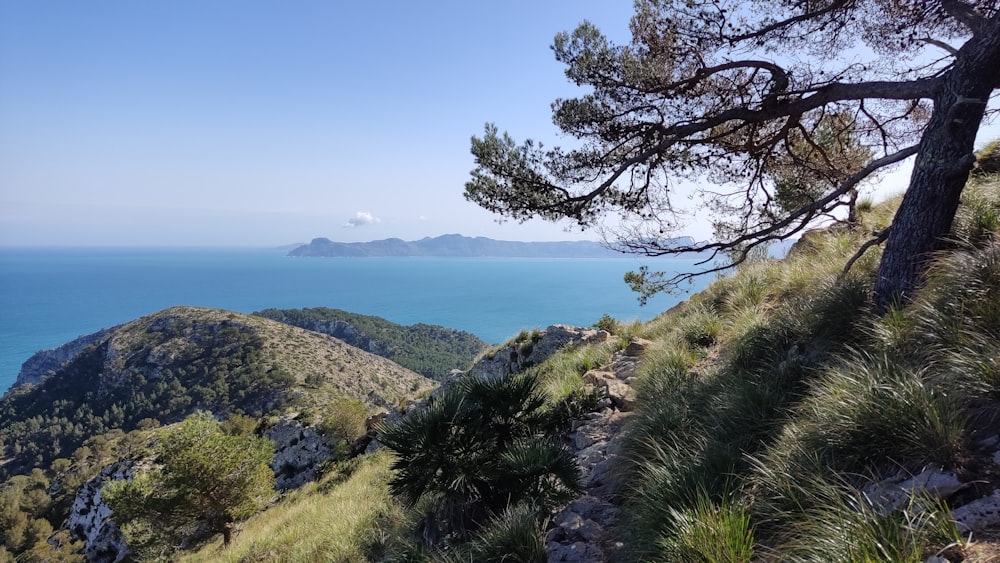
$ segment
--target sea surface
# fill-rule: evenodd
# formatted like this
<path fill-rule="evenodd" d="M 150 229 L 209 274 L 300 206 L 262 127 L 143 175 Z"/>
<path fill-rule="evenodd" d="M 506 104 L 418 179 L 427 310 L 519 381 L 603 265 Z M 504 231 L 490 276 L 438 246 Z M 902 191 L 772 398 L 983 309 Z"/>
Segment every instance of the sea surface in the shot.
<path fill-rule="evenodd" d="M 266 308 L 328 307 L 382 317 L 399 324 L 430 323 L 470 332 L 491 343 L 500 343 L 524 328 L 543 328 L 556 323 L 590 326 L 606 313 L 620 320 L 649 320 L 687 295 L 659 295 L 642 308 L 622 276 L 644 264 L 666 271 L 691 269 L 690 260 L 617 258 L 609 259 L 476 258 L 293 258 L 276 249 L 24 249 L 0 248 L 0 394 L 13 383 L 22 363 L 38 350 L 53 348 L 75 338 L 177 305 L 205 306 L 248 313 Z M 708 283 L 706 278 L 690 287 L 694 292 Z"/>

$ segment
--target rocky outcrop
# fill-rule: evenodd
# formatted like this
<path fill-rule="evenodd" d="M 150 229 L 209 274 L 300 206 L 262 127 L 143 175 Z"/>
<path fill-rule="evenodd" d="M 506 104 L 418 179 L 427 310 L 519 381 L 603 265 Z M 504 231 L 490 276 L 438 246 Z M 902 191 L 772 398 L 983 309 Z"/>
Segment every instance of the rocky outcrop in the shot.
<path fill-rule="evenodd" d="M 82 350 L 107 338 L 117 327 L 105 329 L 84 336 L 52 349 L 38 351 L 23 363 L 12 389 L 25 384 L 38 384 L 47 376 L 64 366 L 70 361 Z"/>
<path fill-rule="evenodd" d="M 299 421 L 289 417 L 284 417 L 264 432 L 264 436 L 275 442 L 275 455 L 271 465 L 275 473 L 275 486 L 279 489 L 290 489 L 299 487 L 313 479 L 317 466 L 332 457 L 332 452 L 330 448 L 319 434 L 314 426 L 305 426 Z"/>
<path fill-rule="evenodd" d="M 84 541 L 84 555 L 89 562 L 119 562 L 127 559 L 131 553 L 123 535 L 112 517 L 112 510 L 103 502 L 102 489 L 107 482 L 118 480 L 131 479 L 139 465 L 134 460 L 125 460 L 105 467 L 99 474 L 78 489 L 65 526 L 73 538 Z"/>
<path fill-rule="evenodd" d="M 544 361 L 562 348 L 573 345 L 600 343 L 608 340 L 611 336 L 606 331 L 565 325 L 553 325 L 542 331 L 524 332 L 513 340 L 487 354 L 475 363 L 468 372 L 468 376 L 495 378 L 517 373 Z"/>

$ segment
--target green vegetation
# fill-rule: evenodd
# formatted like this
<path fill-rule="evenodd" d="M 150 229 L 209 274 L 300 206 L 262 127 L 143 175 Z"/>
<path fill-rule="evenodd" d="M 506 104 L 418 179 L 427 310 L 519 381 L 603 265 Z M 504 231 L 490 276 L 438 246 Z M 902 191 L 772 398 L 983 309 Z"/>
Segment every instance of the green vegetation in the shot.
<path fill-rule="evenodd" d="M 226 548 L 218 538 L 180 557 L 180 561 L 201 562 L 286 561 L 324 561 L 348 563 L 378 560 L 397 534 L 405 518 L 402 508 L 390 497 L 387 484 L 391 476 L 389 454 L 382 452 L 343 463 L 321 479 L 286 494 L 277 504 L 249 519 L 239 527 L 233 544 Z"/>
<path fill-rule="evenodd" d="M 544 399 L 533 376 L 521 373 L 502 378 L 468 378 L 434 396 L 426 407 L 383 429 L 381 441 L 398 456 L 392 467 L 398 472 L 390 482 L 391 489 L 409 508 L 420 506 L 424 515 L 419 524 L 427 548 L 466 543 L 475 532 L 492 537 L 509 537 L 514 520 L 523 524 L 514 528 L 523 531 L 524 516 L 519 504 L 528 503 L 533 513 L 531 537 L 539 535 L 538 520 L 552 508 L 570 497 L 578 488 L 579 473 L 573 457 L 556 441 L 544 434 L 548 425 Z"/>
<path fill-rule="evenodd" d="M 613 328 L 618 340 L 566 348 L 521 373 L 505 378 L 465 379 L 433 395 L 426 406 L 382 430 L 383 452 L 349 459 L 371 405 L 336 392 L 331 373 L 304 367 L 340 342 L 282 324 L 281 336 L 258 329 L 229 331 L 226 324 L 150 322 L 116 337 L 134 341 L 135 348 L 118 343 L 119 373 L 152 374 L 136 357 L 172 357 L 182 365 L 202 365 L 184 342 L 228 343 L 248 355 L 219 353 L 217 358 L 266 358 L 266 363 L 293 374 L 299 420 L 314 423 L 335 452 L 310 484 L 279 494 L 271 489 L 270 444 L 255 435 L 271 418 L 228 398 L 229 416 L 222 423 L 202 414 L 161 430 L 152 417 L 134 421 L 134 430 L 112 429 L 80 440 L 47 463 L 0 484 L 0 560 L 81 560 L 80 547 L 62 527 L 77 488 L 113 461 L 147 459 L 151 442 L 157 465 L 141 465 L 136 480 L 107 484 L 107 495 L 134 548 L 145 558 L 242 561 L 545 561 L 543 526 L 555 507 L 578 490 L 578 467 L 559 441 L 574 420 L 595 409 L 598 397 L 584 385 L 583 374 L 607 366 L 634 335 L 649 340 L 634 379 L 638 396 L 624 445 L 623 519 L 607 539 L 622 542 L 620 561 L 924 562 L 937 553 L 953 561 L 984 561 L 998 550 L 989 537 L 960 535 L 946 501 L 915 493 L 888 507 L 863 489 L 886 478 L 939 467 L 959 473 L 966 487 L 947 501 L 968 501 L 1000 486 L 989 452 L 977 444 L 1000 428 L 1000 183 L 986 174 L 968 186 L 946 247 L 928 266 L 924 284 L 909 303 L 876 315 L 869 302 L 879 259 L 877 248 L 860 257 L 846 274 L 841 267 L 865 241 L 864 233 L 887 227 L 897 202 L 857 205 L 859 230 L 838 225 L 806 235 L 782 262 L 759 255 L 691 299 L 645 324 L 622 323 L 605 315 L 597 324 Z M 538 331 L 524 331 L 508 343 L 516 349 L 537 344 Z M 186 338 L 160 340 L 148 328 L 174 326 Z M 286 370 L 282 353 L 299 350 L 302 369 Z M 372 380 L 392 378 L 365 367 L 344 369 Z M 234 333 L 256 337 L 259 347 L 238 345 Z M 79 361 L 106 362 L 109 356 L 88 350 Z M 13 396 L 24 404 L 33 391 L 57 388 L 45 384 Z M 52 412 L 63 414 L 70 398 L 58 397 Z M 114 392 L 107 384 L 90 401 Z M 358 358 L 381 361 L 352 348 Z M 161 361 L 161 374 L 176 365 Z M 317 373 L 314 387 L 304 380 Z"/>
<path fill-rule="evenodd" d="M 89 438 L 67 458 L 58 458 L 45 470 L 35 467 L 29 474 L 13 476 L 0 486 L 0 545 L 7 553 L 16 554 L 29 561 L 83 561 L 83 556 L 73 553 L 83 547 L 81 542 L 72 540 L 66 530 L 55 532 L 65 521 L 78 488 L 110 463 L 122 458 L 132 456 L 146 448 L 149 440 L 149 429 L 156 425 L 154 421 L 147 420 L 140 423 L 140 429 L 127 433 L 117 430 Z"/>
<path fill-rule="evenodd" d="M 169 555 L 173 546 L 182 545 L 202 534 L 222 534 L 226 545 L 230 543 L 235 522 L 246 519 L 264 507 L 273 495 L 273 473 L 269 465 L 274 454 L 274 444 L 268 440 L 248 434 L 238 435 L 227 434 L 209 413 L 196 413 L 163 433 L 155 449 L 155 466 L 148 470 L 141 470 L 130 479 L 110 482 L 103 489 L 104 498 L 114 512 L 131 547 L 144 558 L 152 559 Z"/>
<path fill-rule="evenodd" d="M 943 249 L 975 159 L 971 152 L 991 98 L 1000 85 L 993 77 L 1000 66 L 1000 36 L 995 3 L 939 3 L 888 10 L 881 2 L 791 2 L 762 0 L 746 11 L 715 0 L 635 0 L 629 41 L 616 45 L 590 21 L 555 36 L 552 49 L 567 78 L 582 90 L 579 96 L 560 97 L 551 104 L 553 123 L 569 141 L 569 147 L 546 147 L 531 138 L 520 143 L 491 123 L 470 142 L 476 165 L 465 187 L 465 198 L 507 219 L 568 220 L 585 229 L 621 218 L 620 227 L 604 230 L 618 250 L 648 257 L 705 251 L 728 261 L 703 260 L 692 272 L 653 272 L 643 266 L 626 281 L 643 296 L 676 288 L 681 281 L 735 267 L 775 240 L 789 240 L 842 209 L 846 225 L 856 224 L 857 185 L 911 156 L 916 157 L 906 194 L 889 228 L 865 233 L 866 240 L 884 247 L 869 299 L 880 312 L 910 300 L 923 282 L 927 257 Z M 711 212 L 714 236 L 705 242 L 681 242 L 669 236 L 685 224 L 677 219 L 696 211 Z M 699 186 L 695 204 L 686 207 L 672 190 L 682 183 Z M 938 54 L 940 66 L 917 62 Z"/>
<path fill-rule="evenodd" d="M 116 341 L 96 344 L 78 354 L 72 361 L 38 386 L 20 389 L 0 399 L 0 439 L 13 459 L 0 468 L 0 477 L 27 472 L 33 467 L 46 467 L 55 459 L 73 452 L 89 437 L 118 429 L 129 431 L 137 428 L 140 421 L 149 418 L 173 423 L 199 408 L 219 413 L 240 412 L 256 416 L 281 408 L 286 401 L 283 394 L 294 381 L 293 375 L 269 361 L 264 351 L 264 339 L 251 327 L 230 321 L 206 320 L 176 314 L 162 317 L 128 336 L 137 340 L 126 346 Z M 109 354 L 110 346 L 122 346 L 116 350 L 128 355 Z M 108 356 L 115 356 L 117 365 L 108 366 Z"/>
<path fill-rule="evenodd" d="M 965 546 L 943 503 L 917 497 L 896 510 L 881 509 L 859 491 L 866 485 L 902 471 L 912 475 L 931 465 L 975 475 L 978 470 L 970 444 L 974 437 L 992 435 L 1000 418 L 997 358 L 1000 353 L 1000 250 L 996 229 L 984 231 L 978 225 L 1000 209 L 1000 185 L 995 180 L 970 184 L 948 250 L 929 267 L 926 282 L 910 304 L 877 317 L 868 306 L 879 256 L 867 254 L 845 275 L 840 268 L 864 241 L 864 235 L 841 227 L 805 238 L 784 262 L 762 259 L 746 264 L 673 311 L 647 324 L 642 333 L 655 342 L 638 371 L 639 401 L 627 444 L 631 494 L 628 532 L 634 559 L 657 561 L 749 561 L 757 557 L 778 561 L 924 561 L 929 554 Z M 864 231 L 882 228 L 892 211 L 891 204 L 859 209 Z"/>
<path fill-rule="evenodd" d="M 465 370 L 486 347 L 486 343 L 470 333 L 422 323 L 409 326 L 398 325 L 379 317 L 358 314 L 336 309 L 322 308 L 290 309 L 289 310 L 267 309 L 253 314 L 306 329 L 324 333 L 339 338 L 352 345 L 392 360 L 402 366 L 433 379 L 442 379 L 455 369 Z"/>
<path fill-rule="evenodd" d="M 37 540 L 46 523 L 56 530 L 64 525 L 77 490 L 106 466 L 122 459 L 141 457 L 148 446 L 151 431 L 162 423 L 171 424 L 202 408 L 225 418 L 220 430 L 235 437 L 256 431 L 266 420 L 289 410 L 314 412 L 327 423 L 331 445 L 345 458 L 350 452 L 347 441 L 353 442 L 364 429 L 365 413 L 377 406 L 393 405 L 433 388 L 430 380 L 326 336 L 257 317 L 210 309 L 175 307 L 123 325 L 37 385 L 24 386 L 0 399 L 0 444 L 3 448 L 0 475 L 12 478 L 1 485 L 0 540 L 5 553 L 22 557 L 59 551 L 66 558 L 77 548 L 64 530 L 49 537 L 50 542 Z M 306 385 L 305 379 L 318 379 L 319 385 Z M 22 480 L 44 478 L 27 486 Z"/>

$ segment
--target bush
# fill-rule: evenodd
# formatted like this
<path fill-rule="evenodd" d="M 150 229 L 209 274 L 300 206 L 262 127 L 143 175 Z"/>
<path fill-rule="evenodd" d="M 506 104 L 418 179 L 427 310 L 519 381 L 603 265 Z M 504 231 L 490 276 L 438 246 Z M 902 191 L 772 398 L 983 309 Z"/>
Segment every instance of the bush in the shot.
<path fill-rule="evenodd" d="M 571 454 L 554 441 L 543 436 L 549 419 L 542 408 L 545 402 L 534 377 L 522 373 L 503 378 L 466 380 L 434 397 L 426 407 L 412 413 L 394 425 L 381 428 L 381 442 L 398 455 L 393 467 L 398 472 L 390 483 L 391 491 L 411 507 L 428 498 L 431 507 L 423 526 L 428 529 L 442 529 L 463 540 L 486 523 L 490 516 L 524 500 L 548 509 L 568 497 L 579 488 L 579 471 Z"/>
<path fill-rule="evenodd" d="M 1000 173 L 1000 139 L 996 139 L 989 143 L 976 153 L 976 166 L 973 170 L 973 175 L 978 176 Z"/>
<path fill-rule="evenodd" d="M 599 330 L 603 330 L 613 335 L 618 334 L 622 324 L 613 317 L 605 313 L 599 320 L 592 325 L 595 328 Z"/>

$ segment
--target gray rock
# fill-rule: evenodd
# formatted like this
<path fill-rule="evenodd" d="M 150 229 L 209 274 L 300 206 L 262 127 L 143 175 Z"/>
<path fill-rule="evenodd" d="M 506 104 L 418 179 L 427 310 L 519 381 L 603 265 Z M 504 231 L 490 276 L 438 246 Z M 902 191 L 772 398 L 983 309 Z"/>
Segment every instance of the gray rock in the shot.
<path fill-rule="evenodd" d="M 615 523 L 620 513 L 620 509 L 611 503 L 591 495 L 585 495 L 570 503 L 566 509 L 580 515 L 584 518 L 593 520 L 602 526 L 606 528 Z"/>
<path fill-rule="evenodd" d="M 945 498 L 961 489 L 964 485 L 953 472 L 934 467 L 930 467 L 912 478 L 905 479 L 900 475 L 871 484 L 863 489 L 863 493 L 881 513 L 885 514 L 901 508 L 915 494 L 926 494 L 936 498 Z"/>
<path fill-rule="evenodd" d="M 264 436 L 275 442 L 275 455 L 271 464 L 276 476 L 275 484 L 277 489 L 290 489 L 299 487 L 312 479 L 317 466 L 331 457 L 332 453 L 329 447 L 313 426 L 304 426 L 298 421 L 285 416 L 273 426 L 265 431 Z"/>
<path fill-rule="evenodd" d="M 554 543 L 546 545 L 546 550 L 549 562 L 568 563 L 599 563 L 605 561 L 604 555 L 597 547 L 592 544 L 583 542 L 576 542 L 569 545 Z"/>
<path fill-rule="evenodd" d="M 636 394 L 632 387 L 623 381 L 616 379 L 606 381 L 607 392 L 608 398 L 610 398 L 613 405 L 623 412 L 631 411 L 634 407 L 636 400 Z"/>
<path fill-rule="evenodd" d="M 613 371 L 598 369 L 586 371 L 582 377 L 585 384 L 595 385 L 595 387 L 599 387 L 605 384 L 608 379 L 615 379 L 616 375 Z"/>
<path fill-rule="evenodd" d="M 636 357 L 641 356 L 652 343 L 648 340 L 636 337 L 634 336 L 624 351 L 624 355 L 630 357 Z"/>
<path fill-rule="evenodd" d="M 979 532 L 1000 525 L 1000 488 L 988 496 L 971 502 L 957 508 L 953 512 L 953 516 L 960 530 L 965 534 L 972 532 Z"/>
<path fill-rule="evenodd" d="M 65 527 L 73 538 L 84 542 L 84 555 L 88 562 L 116 563 L 127 559 L 131 553 L 124 537 L 114 520 L 112 510 L 103 500 L 102 489 L 105 484 L 111 481 L 129 479 L 135 474 L 138 464 L 130 459 L 107 466 L 77 491 Z"/>
<path fill-rule="evenodd" d="M 604 538 L 604 530 L 602 526 L 590 519 L 586 519 L 580 527 L 576 531 L 576 535 L 583 541 L 594 543 L 598 543 Z"/>
<path fill-rule="evenodd" d="M 14 383 L 7 392 L 9 392 L 19 386 L 29 384 L 38 384 L 47 376 L 60 368 L 73 359 L 81 351 L 91 345 L 105 339 L 115 328 L 108 328 L 88 335 L 82 336 L 72 341 L 52 349 L 38 351 L 25 361 L 22 365 Z"/>
<path fill-rule="evenodd" d="M 598 330 L 564 325 L 551 325 L 543 331 L 538 331 L 521 340 L 502 347 L 483 357 L 472 366 L 468 372 L 468 376 L 490 378 L 501 377 L 520 372 L 530 367 L 541 363 L 558 351 L 569 346 L 607 340 L 607 335 Z"/>

